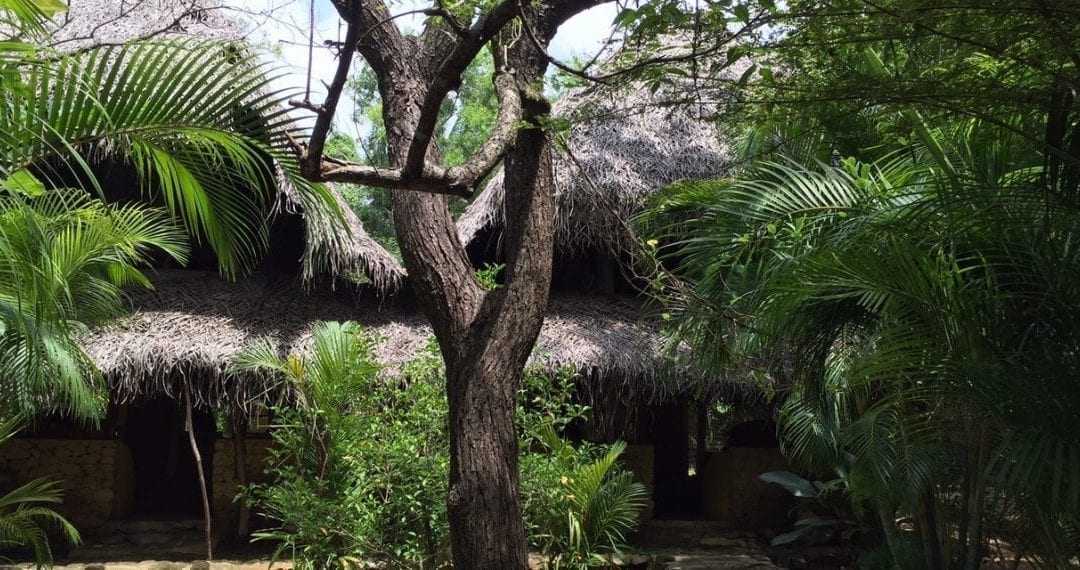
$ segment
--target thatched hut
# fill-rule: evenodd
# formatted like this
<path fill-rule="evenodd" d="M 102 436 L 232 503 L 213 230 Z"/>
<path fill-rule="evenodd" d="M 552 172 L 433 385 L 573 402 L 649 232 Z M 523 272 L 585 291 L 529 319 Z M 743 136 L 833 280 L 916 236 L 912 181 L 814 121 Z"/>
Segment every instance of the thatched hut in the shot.
<path fill-rule="evenodd" d="M 379 338 L 376 355 L 389 375 L 398 373 L 399 366 L 423 351 L 432 335 L 425 318 L 400 304 L 373 296 L 358 299 L 352 292 L 325 286 L 305 287 L 297 279 L 259 275 L 232 284 L 211 271 L 161 270 L 153 274 L 155 289 L 131 293 L 131 315 L 91 332 L 82 342 L 110 385 L 111 407 L 105 423 L 97 430 L 74 430 L 63 423 L 42 422 L 32 439 L 19 440 L 0 457 L 0 466 L 23 476 L 48 474 L 72 481 L 92 481 L 92 485 L 69 485 L 68 510 L 88 532 L 134 516 L 198 517 L 199 493 L 183 434 L 180 402 L 190 393 L 195 411 L 194 422 L 219 538 L 228 538 L 236 529 L 241 510 L 233 501 L 239 483 L 257 480 L 269 441 L 256 433 L 259 413 L 246 413 L 289 398 L 281 385 L 258 375 L 230 375 L 225 371 L 233 355 L 259 338 L 270 338 L 282 354 L 307 351 L 314 324 L 327 320 L 355 320 Z M 553 372 L 569 365 L 589 378 L 586 387 L 598 394 L 623 394 L 629 390 L 640 398 L 658 398 L 706 379 L 670 361 L 656 325 L 640 318 L 640 307 L 629 300 L 603 295 L 576 294 L 554 297 L 529 365 Z"/>
<path fill-rule="evenodd" d="M 573 91 L 554 104 L 555 124 L 568 124 L 568 131 L 554 135 L 561 140 L 553 159 L 557 206 L 553 284 L 554 296 L 583 293 L 639 307 L 634 317 L 643 326 L 656 327 L 649 314 L 628 299 L 637 298 L 642 285 L 632 265 L 640 245 L 631 223 L 653 195 L 676 181 L 718 178 L 728 174 L 734 163 L 729 139 L 713 119 L 718 107 L 687 102 L 671 86 L 654 91 L 641 84 L 619 87 L 595 86 Z M 673 366 L 681 351 L 668 348 L 665 361 L 657 367 L 667 372 L 659 375 L 639 370 L 626 383 L 593 383 L 588 368 L 580 371 L 586 386 L 604 385 L 602 392 L 585 391 L 603 417 L 589 437 L 630 441 L 629 455 L 640 475 L 653 486 L 657 515 L 743 512 L 743 506 L 729 490 L 754 488 L 756 473 L 730 469 L 718 470 L 709 466 L 730 463 L 727 453 L 739 453 L 777 464 L 777 444 L 760 397 L 764 374 L 747 369 L 732 370 L 721 377 L 705 375 L 691 365 Z M 496 173 L 458 221 L 458 233 L 475 265 L 502 262 L 500 238 L 504 222 L 504 190 L 502 173 Z M 719 495 L 725 504 L 706 508 L 701 503 Z M 739 414 L 729 413 L 731 403 L 739 403 Z M 626 347 L 615 346 L 617 353 L 626 354 Z"/>
<path fill-rule="evenodd" d="M 558 205 L 555 236 L 556 258 L 555 287 L 568 283 L 591 288 L 612 289 L 618 280 L 619 266 L 636 244 L 629 223 L 654 193 L 676 181 L 715 178 L 728 173 L 731 160 L 728 139 L 708 117 L 712 107 L 670 104 L 671 96 L 664 89 L 656 93 L 639 84 L 617 89 L 598 87 L 573 90 L 554 104 L 553 116 L 569 125 L 569 131 L 555 134 L 560 140 L 552 162 Z M 476 263 L 501 259 L 498 237 L 504 224 L 504 192 L 502 172 L 496 173 L 458 221 L 458 234 Z"/>
<path fill-rule="evenodd" d="M 282 190 L 271 231 L 271 265 L 236 283 L 222 281 L 206 262 L 198 270 L 161 268 L 151 273 L 155 290 L 131 292 L 132 315 L 87 334 L 83 344 L 110 386 L 110 414 L 99 428 L 88 430 L 57 422 L 41 421 L 35 432 L 0 451 L 0 472 L 21 480 L 42 475 L 63 479 L 68 489 L 65 510 L 85 531 L 122 529 L 114 523 L 136 516 L 200 517 L 199 466 L 186 446 L 193 438 L 207 478 L 216 533 L 219 539 L 235 537 L 244 517 L 234 500 L 239 484 L 258 479 L 270 440 L 260 436 L 259 407 L 288 399 L 286 390 L 262 376 L 226 374 L 230 358 L 257 338 L 271 338 L 282 353 L 306 351 L 314 324 L 321 320 L 357 321 L 381 338 L 376 354 L 390 375 L 427 345 L 431 328 L 399 292 L 407 276 L 396 260 L 369 236 L 349 207 L 341 207 L 350 232 L 336 231 L 324 211 L 306 211 L 288 188 Z M 568 366 L 578 371 L 582 392 L 603 416 L 586 436 L 597 439 L 627 438 L 633 445 L 627 455 L 646 482 L 655 485 L 660 506 L 674 510 L 685 505 L 688 465 L 705 466 L 706 413 L 692 394 L 752 391 L 750 380 L 735 373 L 727 378 L 709 377 L 672 354 L 656 320 L 648 318 L 623 267 L 634 241 L 626 223 L 654 192 L 675 181 L 724 175 L 730 156 L 721 133 L 694 108 L 663 106 L 645 89 L 620 92 L 589 90 L 574 92 L 555 105 L 556 115 L 572 120 L 565 147 L 554 159 L 558 202 L 555 292 L 530 364 L 551 371 Z M 503 189 L 499 173 L 459 220 L 459 234 L 476 265 L 500 261 Z M 121 41 L 165 25 L 166 34 L 186 34 L 209 26 L 211 37 L 238 37 L 211 11 L 170 24 L 167 3 L 135 24 L 113 23 L 95 30 L 91 43 Z M 364 276 L 379 294 L 362 294 L 324 277 Z M 190 396 L 193 411 L 191 435 L 184 433 L 183 401 Z M 135 188 L 121 171 L 110 188 Z M 73 2 L 72 13 L 95 3 Z"/>

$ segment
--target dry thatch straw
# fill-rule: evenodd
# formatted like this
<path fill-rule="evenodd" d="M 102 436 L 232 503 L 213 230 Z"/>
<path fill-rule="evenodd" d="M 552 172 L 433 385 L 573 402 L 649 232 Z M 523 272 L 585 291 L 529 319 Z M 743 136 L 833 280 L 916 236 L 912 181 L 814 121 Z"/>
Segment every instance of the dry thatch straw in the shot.
<path fill-rule="evenodd" d="M 309 281 L 319 273 L 332 276 L 351 275 L 365 275 L 381 293 L 396 293 L 405 282 L 406 272 L 397 259 L 393 256 L 367 233 L 360 220 L 332 184 L 327 186 L 341 213 L 343 220 L 335 220 L 336 214 L 321 207 L 307 208 L 300 204 L 296 193 L 287 185 L 283 185 L 283 206 L 286 211 L 297 212 L 303 217 L 305 225 L 305 238 L 303 267 L 304 279 Z M 340 225 L 344 221 L 345 231 Z"/>
<path fill-rule="evenodd" d="M 725 174 L 730 161 L 730 151 L 713 122 L 699 116 L 702 109 L 684 105 L 673 106 L 664 104 L 671 96 L 655 95 L 640 83 L 616 90 L 604 89 L 578 90 L 559 100 L 554 107 L 553 116 L 570 121 L 569 133 L 553 161 L 558 208 L 556 234 L 556 249 L 567 252 L 585 250 L 618 252 L 624 250 L 629 236 L 625 223 L 640 210 L 648 197 L 665 186 L 679 180 L 712 178 Z M 457 222 L 459 237 L 466 244 L 483 235 L 483 229 L 500 230 L 504 219 L 503 174 L 496 174 Z"/>
<path fill-rule="evenodd" d="M 157 395 L 175 396 L 185 383 L 190 383 L 199 406 L 272 400 L 280 396 L 266 379 L 250 375 L 235 377 L 226 374 L 226 366 L 236 353 L 259 338 L 269 337 L 282 354 L 306 351 L 313 327 L 319 320 L 356 321 L 381 338 L 375 355 L 391 374 L 426 347 L 432 332 L 423 317 L 369 301 L 358 303 L 327 290 L 303 291 L 294 282 L 253 278 L 237 283 L 225 283 L 214 273 L 176 270 L 159 272 L 154 280 L 157 290 L 132 294 L 133 315 L 92 331 L 82 343 L 109 381 L 114 401 L 124 402 Z M 551 371 L 569 365 L 589 379 L 591 385 L 606 392 L 624 389 L 637 398 L 658 399 L 713 380 L 665 356 L 664 341 L 654 324 L 641 320 L 639 307 L 625 299 L 579 296 L 553 299 L 530 364 Z"/>

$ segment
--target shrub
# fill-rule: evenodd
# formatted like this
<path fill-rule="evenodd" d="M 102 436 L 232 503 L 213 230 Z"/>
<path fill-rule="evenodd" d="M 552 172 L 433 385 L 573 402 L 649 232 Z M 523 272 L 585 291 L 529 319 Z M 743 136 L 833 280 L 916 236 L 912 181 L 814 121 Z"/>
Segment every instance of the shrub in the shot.
<path fill-rule="evenodd" d="M 258 539 L 279 541 L 279 553 L 289 553 L 300 569 L 359 564 L 361 559 L 383 561 L 397 567 L 439 567 L 449 565 L 448 525 L 445 505 L 449 462 L 448 413 L 443 365 L 434 341 L 391 381 L 381 376 L 372 356 L 373 341 L 354 324 L 326 323 L 315 329 L 312 358 L 280 358 L 267 342 L 246 349 L 233 364 L 235 370 L 265 370 L 282 375 L 296 386 L 298 406 L 277 409 L 269 484 L 251 486 L 245 499 L 279 525 L 256 535 Z M 569 426 L 586 418 L 589 408 L 573 401 L 574 372 L 565 370 L 553 375 L 527 371 L 517 409 L 522 454 L 520 459 L 522 503 L 531 546 L 550 556 L 557 567 L 591 564 L 622 547 L 643 503 L 644 488 L 614 463 L 624 447 L 584 444 L 574 447 L 559 437 Z"/>
<path fill-rule="evenodd" d="M 552 568 L 585 568 L 611 565 L 611 558 L 625 548 L 628 534 L 635 529 L 647 497 L 647 488 L 634 480 L 632 474 L 616 462 L 626 447 L 622 441 L 609 446 L 586 444 L 574 447 L 558 436 L 549 423 L 542 431 L 542 439 L 548 448 L 548 454 L 529 454 L 522 470 L 524 480 L 536 479 L 533 484 L 524 486 L 523 494 L 529 499 L 527 517 L 534 531 L 533 541 L 548 558 Z M 552 475 L 558 475 L 558 481 L 547 479 Z"/>
<path fill-rule="evenodd" d="M 420 373 L 432 365 L 424 357 L 409 366 L 414 373 L 405 383 L 388 383 L 380 379 L 372 354 L 372 341 L 353 324 L 326 323 L 315 329 L 312 358 L 304 359 L 294 356 L 281 360 L 267 344 L 253 346 L 239 356 L 233 368 L 269 370 L 283 374 L 296 387 L 298 406 L 275 409 L 274 445 L 268 471 L 272 483 L 252 486 L 246 496 L 253 506 L 281 524 L 257 535 L 256 539 L 280 541 L 279 554 L 289 553 L 299 567 L 314 568 L 355 563 L 361 558 L 384 560 L 399 566 L 412 565 L 425 567 L 438 564 L 447 536 L 444 496 L 448 468 L 446 410 L 441 385 L 431 382 L 432 374 Z"/>

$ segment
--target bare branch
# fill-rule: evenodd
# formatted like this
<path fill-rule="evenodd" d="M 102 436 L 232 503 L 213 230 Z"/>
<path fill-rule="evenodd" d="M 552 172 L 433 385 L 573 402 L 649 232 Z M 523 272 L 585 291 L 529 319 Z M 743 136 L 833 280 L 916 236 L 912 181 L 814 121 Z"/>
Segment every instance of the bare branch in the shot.
<path fill-rule="evenodd" d="M 340 51 L 337 68 L 333 79 L 327 88 L 327 95 L 317 114 L 316 122 L 309 140 L 305 154 L 302 158 L 302 165 L 305 175 L 318 176 L 321 171 L 321 163 L 324 146 L 332 124 L 334 114 L 342 91 L 347 81 L 355 46 L 360 36 L 360 28 L 352 18 L 348 24 L 344 43 L 346 47 Z"/>
<path fill-rule="evenodd" d="M 513 76 L 509 73 L 504 72 L 496 75 L 494 79 L 497 95 L 500 105 L 495 124 L 489 137 L 465 164 L 449 168 L 447 172 L 449 178 L 460 181 L 472 187 L 498 165 L 512 142 L 519 122 L 522 117 L 522 102 Z"/>
<path fill-rule="evenodd" d="M 374 167 L 327 158 L 323 163 L 322 170 L 316 179 L 321 181 L 351 183 L 393 189 L 401 189 L 436 194 L 443 194 L 464 197 L 472 197 L 472 186 L 460 184 L 456 180 L 449 178 L 448 173 L 445 169 L 433 169 L 422 177 L 405 180 L 400 169 Z"/>
<path fill-rule="evenodd" d="M 491 10 L 479 18 L 439 66 L 436 71 L 421 106 L 419 120 L 413 133 L 403 170 L 407 178 L 418 176 L 422 171 L 430 142 L 438 119 L 438 114 L 443 101 L 449 92 L 460 83 L 461 75 L 483 47 L 492 39 L 499 30 L 517 14 L 517 4 L 515 0 L 503 0 Z"/>
<path fill-rule="evenodd" d="M 324 107 L 314 104 L 306 100 L 292 99 L 287 102 L 294 107 L 304 109 L 317 114 L 323 114 L 327 111 Z"/>
<path fill-rule="evenodd" d="M 569 74 L 587 81 L 600 84 L 607 84 L 614 79 L 643 69 L 650 66 L 674 63 L 693 62 L 716 53 L 750 31 L 759 28 L 772 19 L 762 14 L 745 25 L 737 31 L 725 37 L 715 45 L 703 50 L 698 50 L 696 40 L 689 53 L 672 56 L 664 56 L 649 58 L 636 62 L 632 65 L 608 73 L 597 75 L 592 75 L 586 72 L 593 62 L 580 69 L 574 68 L 551 56 L 541 43 L 535 32 L 527 22 L 523 22 L 523 27 L 525 34 L 536 49 L 551 64 L 557 68 Z"/>

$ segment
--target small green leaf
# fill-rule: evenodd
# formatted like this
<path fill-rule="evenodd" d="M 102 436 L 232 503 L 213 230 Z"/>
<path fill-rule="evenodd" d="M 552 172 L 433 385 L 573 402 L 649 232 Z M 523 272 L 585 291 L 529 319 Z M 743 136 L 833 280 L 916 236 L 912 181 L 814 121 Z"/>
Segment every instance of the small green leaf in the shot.
<path fill-rule="evenodd" d="M 32 0 L 36 6 L 45 16 L 50 18 L 58 13 L 67 11 L 68 8 L 65 2 L 61 0 Z"/>
<path fill-rule="evenodd" d="M 32 44 L 20 41 L 12 40 L 8 40 L 4 41 L 0 41 L 0 52 L 18 52 L 23 53 L 36 51 L 35 48 Z"/>
<path fill-rule="evenodd" d="M 752 64 L 742 73 L 737 82 L 738 86 L 745 86 L 749 80 L 757 70 L 758 68 L 757 64 Z"/>
<path fill-rule="evenodd" d="M 639 12 L 631 8 L 628 8 L 623 10 L 618 14 L 613 23 L 617 27 L 627 27 L 635 21 L 639 16 Z"/>
<path fill-rule="evenodd" d="M 733 7 L 733 12 L 736 18 L 741 21 L 745 23 L 749 23 L 750 19 L 750 13 L 748 7 L 745 5 L 741 4 Z"/>
<path fill-rule="evenodd" d="M 35 177 L 32 173 L 25 169 L 20 169 L 10 175 L 0 183 L 1 187 L 13 193 L 17 193 L 30 197 L 36 197 L 45 193 L 45 187 L 43 183 Z"/>

